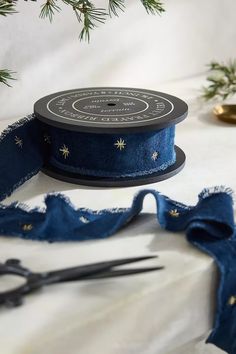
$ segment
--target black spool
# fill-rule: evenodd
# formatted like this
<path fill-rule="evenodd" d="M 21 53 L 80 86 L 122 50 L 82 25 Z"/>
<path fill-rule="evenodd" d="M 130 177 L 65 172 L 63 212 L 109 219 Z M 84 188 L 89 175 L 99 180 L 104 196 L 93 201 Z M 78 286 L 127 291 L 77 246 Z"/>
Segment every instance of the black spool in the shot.
<path fill-rule="evenodd" d="M 36 117 L 46 124 L 68 130 L 90 133 L 103 134 L 132 133 L 139 133 L 151 131 L 155 131 L 169 127 L 178 123 L 186 118 L 188 110 L 187 104 L 178 98 L 164 93 L 149 90 L 133 88 L 105 88 L 95 88 L 77 89 L 55 93 L 40 99 L 34 104 L 34 112 Z M 62 170 L 51 166 L 44 166 L 43 172 L 50 176 L 64 181 L 91 186 L 111 187 L 128 186 L 132 186 L 157 182 L 171 177 L 178 173 L 184 166 L 185 162 L 185 153 L 177 146 L 175 146 L 176 154 L 176 162 L 165 170 L 153 173 L 145 176 L 116 178 L 87 176 L 68 172 Z"/>

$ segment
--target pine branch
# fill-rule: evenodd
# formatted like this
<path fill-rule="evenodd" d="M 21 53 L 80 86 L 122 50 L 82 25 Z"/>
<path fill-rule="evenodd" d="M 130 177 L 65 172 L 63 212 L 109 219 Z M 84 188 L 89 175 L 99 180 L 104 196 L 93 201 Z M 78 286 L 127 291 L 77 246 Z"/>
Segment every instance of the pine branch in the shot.
<path fill-rule="evenodd" d="M 207 80 L 209 83 L 208 87 L 203 87 L 203 95 L 202 95 L 205 100 L 210 100 L 215 98 L 219 100 L 219 98 L 224 100 L 233 95 L 236 94 L 236 60 L 230 61 L 226 64 L 215 62 L 213 62 L 208 65 L 210 74 L 207 78 Z"/>
<path fill-rule="evenodd" d="M 83 27 L 79 37 L 81 39 L 85 38 L 88 42 L 90 39 L 90 31 L 96 27 L 98 23 L 104 23 L 107 15 L 104 9 L 95 8 L 95 6 L 88 0 L 60 0 L 65 4 L 71 7 L 75 13 L 78 21 L 83 23 Z M 57 4 L 58 0 L 47 0 L 45 4 L 42 5 L 40 15 L 41 18 L 49 18 L 50 22 L 52 22 L 53 17 L 55 14 L 55 12 L 59 12 L 61 9 Z"/>
<path fill-rule="evenodd" d="M 49 18 L 49 21 L 52 22 L 53 18 L 54 15 L 56 11 L 59 12 L 61 10 L 59 6 L 57 6 L 55 1 L 53 0 L 47 0 L 46 3 L 41 6 L 40 18 Z"/>
<path fill-rule="evenodd" d="M 146 10 L 148 14 L 160 14 L 165 11 L 163 4 L 160 0 L 141 0 L 142 3 Z M 109 0 L 109 13 L 110 17 L 113 13 L 116 16 L 118 16 L 118 12 L 120 11 L 124 11 L 125 7 L 125 0 Z"/>
<path fill-rule="evenodd" d="M 15 10 L 16 0 L 0 0 L 0 16 L 5 16 L 16 13 L 18 12 Z"/>
<path fill-rule="evenodd" d="M 13 74 L 15 73 L 11 71 L 6 69 L 2 69 L 1 71 L 0 69 L 0 83 L 2 83 L 8 86 L 8 87 L 12 87 L 11 86 L 8 82 L 10 80 L 15 80 L 12 75 Z"/>
<path fill-rule="evenodd" d="M 124 11 L 125 6 L 124 1 L 125 0 L 109 0 L 109 6 L 108 4 L 109 10 L 109 15 L 111 18 L 112 14 L 116 16 L 118 16 L 118 12 L 120 11 Z"/>
<path fill-rule="evenodd" d="M 163 6 L 163 3 L 159 0 L 141 0 L 142 3 L 146 10 L 148 14 L 153 14 L 151 15 L 159 14 L 159 15 L 163 12 L 165 12 L 165 10 Z"/>
<path fill-rule="evenodd" d="M 108 14 L 111 16 L 113 15 L 118 16 L 118 11 L 124 11 L 125 7 L 125 0 L 109 0 L 108 7 L 108 12 L 107 14 L 106 9 L 100 8 L 96 8 L 93 3 L 88 0 L 60 0 L 65 4 L 71 7 L 74 11 L 78 21 L 83 24 L 83 27 L 79 37 L 82 41 L 84 39 L 88 41 L 90 40 L 90 33 L 98 24 L 105 23 Z M 57 4 L 59 0 L 46 0 L 46 2 L 42 5 L 41 9 L 40 18 L 49 18 L 50 22 L 51 22 L 55 13 L 61 10 Z M 161 0 L 141 0 L 148 14 L 160 14 L 165 11 Z"/>
<path fill-rule="evenodd" d="M 118 16 L 118 11 L 124 11 L 125 5 L 125 0 L 108 0 L 108 13 L 102 8 L 96 8 L 93 3 L 88 0 L 45 0 L 43 1 L 47 1 L 41 6 L 40 17 L 43 18 L 48 18 L 51 23 L 56 12 L 60 12 L 61 8 L 58 6 L 58 2 L 60 1 L 72 8 L 79 22 L 83 24 L 83 27 L 79 37 L 82 41 L 84 39 L 88 41 L 90 40 L 90 31 L 94 29 L 99 24 L 104 23 L 106 19 L 109 12 L 110 17 L 113 13 L 113 15 Z M 149 14 L 160 14 L 165 11 L 161 0 L 140 0 Z M 5 16 L 16 13 L 15 6 L 18 0 L 0 0 L 0 16 Z M 15 80 L 12 76 L 13 72 L 9 70 L 0 70 L 0 82 L 10 87 L 9 80 Z M 38 0 L 31 0 L 34 1 Z"/>
<path fill-rule="evenodd" d="M 85 0 L 80 0 L 78 1 L 74 0 L 69 0 L 70 4 L 71 4 L 78 20 L 78 21 L 83 23 L 83 27 L 81 32 L 79 36 L 80 40 L 86 39 L 89 43 L 90 39 L 90 31 L 94 29 L 99 23 L 102 24 L 105 22 L 107 14 L 105 10 L 101 8 L 95 8 L 93 4 L 89 1 Z M 67 2 L 68 0 L 64 0 L 64 2 Z"/>

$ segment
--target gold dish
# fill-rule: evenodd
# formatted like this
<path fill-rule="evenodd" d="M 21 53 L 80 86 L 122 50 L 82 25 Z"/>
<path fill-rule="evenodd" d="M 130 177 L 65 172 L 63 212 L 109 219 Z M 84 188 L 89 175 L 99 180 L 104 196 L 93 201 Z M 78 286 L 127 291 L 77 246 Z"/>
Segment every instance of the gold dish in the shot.
<path fill-rule="evenodd" d="M 236 124 L 236 104 L 223 104 L 225 105 L 220 105 L 216 106 L 213 110 L 214 115 L 220 120 L 227 123 Z"/>

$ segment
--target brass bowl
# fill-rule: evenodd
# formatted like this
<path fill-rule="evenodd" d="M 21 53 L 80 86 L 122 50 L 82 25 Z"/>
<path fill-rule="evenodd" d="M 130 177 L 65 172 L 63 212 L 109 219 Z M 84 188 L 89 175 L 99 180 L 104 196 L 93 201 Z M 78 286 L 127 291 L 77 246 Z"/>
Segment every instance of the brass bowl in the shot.
<path fill-rule="evenodd" d="M 236 104 L 223 104 L 225 105 L 220 105 L 216 106 L 213 110 L 214 115 L 220 120 L 227 123 L 236 124 Z"/>

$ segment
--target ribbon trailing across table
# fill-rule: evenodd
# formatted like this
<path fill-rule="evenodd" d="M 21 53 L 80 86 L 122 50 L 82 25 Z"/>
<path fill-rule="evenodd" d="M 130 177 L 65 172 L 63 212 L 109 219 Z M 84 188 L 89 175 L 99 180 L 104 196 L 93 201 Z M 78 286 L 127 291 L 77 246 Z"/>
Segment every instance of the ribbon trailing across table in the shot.
<path fill-rule="evenodd" d="M 157 218 L 160 224 L 164 229 L 172 231 L 185 231 L 188 241 L 210 255 L 215 259 L 221 273 L 221 281 L 218 293 L 218 302 L 215 326 L 207 342 L 213 343 L 230 354 L 236 354 L 236 238 L 233 207 L 232 193 L 230 189 L 222 187 L 216 187 L 212 189 L 205 189 L 199 196 L 198 203 L 194 206 L 187 206 L 172 200 L 153 190 L 142 190 L 136 195 L 130 208 L 105 209 L 100 211 L 94 211 L 81 208 L 77 210 L 64 195 L 58 194 L 48 194 L 45 199 L 45 209 L 32 209 L 17 202 L 9 205 L 0 204 L 0 234 L 10 237 L 16 236 L 28 239 L 53 242 L 58 241 L 78 241 L 108 237 L 127 224 L 141 212 L 144 198 L 147 194 L 152 194 L 156 201 L 157 209 Z M 9 195 L 20 185 L 38 172 L 45 162 L 45 157 L 49 156 L 50 162 L 54 159 L 63 162 L 63 167 L 68 166 L 64 160 L 68 159 L 72 164 L 74 160 L 69 160 L 69 156 L 77 150 L 77 141 L 68 139 L 57 128 L 55 136 L 50 132 L 44 132 L 45 126 L 31 116 L 6 129 L 0 137 L 0 199 L 2 200 Z M 119 144 L 110 140 L 110 148 L 121 152 L 123 144 Z M 173 144 L 166 154 L 166 161 L 174 159 Z M 168 134 L 168 139 L 174 139 L 174 132 L 170 130 Z M 152 148 L 152 137 L 150 133 L 150 147 Z M 78 153 L 85 152 L 81 144 L 81 149 Z M 88 158 L 92 156 L 92 148 L 89 153 Z M 64 141 L 64 147 L 58 143 Z M 143 172 L 148 166 L 142 166 Z M 87 149 L 91 146 L 85 142 Z M 52 144 L 58 147 L 56 149 L 52 148 Z M 122 172 L 117 165 L 117 171 Z M 84 162 L 86 167 L 86 160 L 84 156 Z M 52 156 L 48 153 L 52 150 Z M 149 164 L 148 168 L 154 165 Z"/>

